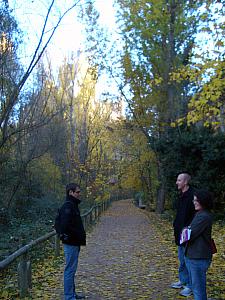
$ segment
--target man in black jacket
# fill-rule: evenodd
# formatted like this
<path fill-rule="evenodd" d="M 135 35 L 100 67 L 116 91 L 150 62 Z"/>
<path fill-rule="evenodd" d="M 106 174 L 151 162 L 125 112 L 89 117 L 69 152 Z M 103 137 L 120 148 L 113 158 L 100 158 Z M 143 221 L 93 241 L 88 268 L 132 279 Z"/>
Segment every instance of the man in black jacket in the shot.
<path fill-rule="evenodd" d="M 86 234 L 83 225 L 78 206 L 80 203 L 80 186 L 74 183 L 71 183 L 66 186 L 66 200 L 60 210 L 61 228 L 61 235 L 60 237 L 63 243 L 64 249 L 65 260 L 64 279 L 64 294 L 65 300 L 71 300 L 80 299 L 84 298 L 84 296 L 76 294 L 74 281 L 78 263 L 78 259 L 81 245 L 86 245 Z"/>
<path fill-rule="evenodd" d="M 180 236 L 181 232 L 184 227 L 189 226 L 195 214 L 195 210 L 193 202 L 194 194 L 193 196 L 194 191 L 189 185 L 191 177 L 188 173 L 182 173 L 178 175 L 176 183 L 178 189 L 181 193 L 178 200 L 177 211 L 175 219 L 173 223 L 174 230 L 175 242 L 178 247 L 179 271 L 178 269 L 179 277 L 179 281 L 172 284 L 171 285 L 172 288 L 185 288 L 179 294 L 183 296 L 188 296 L 192 294 L 189 277 L 187 268 L 185 262 L 184 257 L 184 253 L 185 249 L 184 245 L 180 245 Z"/>

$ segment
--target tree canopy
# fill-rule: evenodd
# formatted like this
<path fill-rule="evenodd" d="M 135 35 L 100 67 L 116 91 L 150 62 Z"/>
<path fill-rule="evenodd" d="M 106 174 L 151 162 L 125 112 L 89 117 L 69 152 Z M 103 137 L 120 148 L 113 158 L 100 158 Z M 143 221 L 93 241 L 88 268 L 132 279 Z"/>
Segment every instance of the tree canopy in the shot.
<path fill-rule="evenodd" d="M 176 189 L 175 182 L 177 173 L 185 169 L 190 171 L 195 187 L 206 187 L 214 192 L 218 209 L 224 202 L 224 65 L 224 27 L 223 23 L 224 1 L 196 1 L 156 0 L 140 1 L 116 0 L 114 4 L 119 35 L 119 40 L 112 41 L 112 36 L 100 23 L 100 15 L 93 1 L 77 3 L 61 12 L 47 40 L 43 38 L 47 30 L 46 23 L 51 14 L 55 1 L 50 2 L 46 12 L 46 18 L 37 48 L 28 65 L 23 66 L 19 59 L 18 45 L 24 42 L 24 36 L 6 0 L 2 1 L 0 7 L 1 20 L 0 35 L 1 100 L 0 125 L 1 204 L 8 217 L 13 216 L 20 206 L 24 206 L 24 214 L 38 200 L 41 208 L 43 198 L 48 198 L 49 204 L 55 198 L 63 200 L 63 188 L 68 181 L 76 181 L 81 184 L 88 205 L 106 198 L 116 192 L 129 195 L 142 192 L 147 205 L 158 212 L 163 212 L 165 208 L 172 208 Z M 82 49 L 64 58 L 59 68 L 53 71 L 52 62 L 43 58 L 50 41 L 63 17 L 76 7 L 79 18 L 85 28 L 86 41 Z M 99 82 L 107 73 L 107 79 L 104 83 L 104 94 L 97 93 Z M 113 83 L 117 85 L 117 92 L 110 95 L 110 87 Z M 32 84 L 25 84 L 32 73 Z M 203 39 L 211 40 L 210 44 L 205 45 Z M 123 107 L 126 102 L 126 115 Z M 213 180 L 217 176 L 217 183 Z"/>

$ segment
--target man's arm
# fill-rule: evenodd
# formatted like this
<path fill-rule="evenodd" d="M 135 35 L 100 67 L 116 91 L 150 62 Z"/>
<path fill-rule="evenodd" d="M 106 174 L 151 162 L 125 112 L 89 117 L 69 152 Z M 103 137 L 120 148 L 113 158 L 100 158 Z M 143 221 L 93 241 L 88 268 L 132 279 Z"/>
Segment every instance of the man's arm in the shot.
<path fill-rule="evenodd" d="M 63 234 L 67 234 L 68 235 L 70 233 L 72 225 L 73 212 L 73 208 L 71 203 L 67 202 L 67 204 L 66 202 L 62 208 L 61 215 L 61 230 Z"/>

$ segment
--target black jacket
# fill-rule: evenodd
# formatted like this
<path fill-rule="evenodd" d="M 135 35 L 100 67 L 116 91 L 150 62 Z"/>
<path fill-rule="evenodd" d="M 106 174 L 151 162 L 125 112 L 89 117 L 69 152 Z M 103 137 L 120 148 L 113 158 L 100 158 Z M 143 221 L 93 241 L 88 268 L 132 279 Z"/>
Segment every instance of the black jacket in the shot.
<path fill-rule="evenodd" d="M 195 210 L 193 202 L 194 194 L 193 196 L 194 191 L 190 186 L 189 189 L 185 192 L 180 195 L 177 206 L 177 211 L 175 219 L 173 223 L 174 230 L 175 242 L 178 245 L 180 245 L 179 241 L 181 232 L 184 227 L 189 226 L 195 214 Z"/>
<path fill-rule="evenodd" d="M 212 257 L 211 243 L 212 219 L 212 215 L 206 210 L 201 210 L 203 211 L 198 211 L 195 216 L 190 225 L 191 229 L 191 234 L 190 239 L 187 244 L 186 247 L 185 255 L 190 258 L 193 259 L 211 259 Z"/>
<path fill-rule="evenodd" d="M 78 206 L 80 202 L 80 200 L 75 198 L 76 197 L 68 196 L 60 211 L 61 215 L 61 231 L 63 234 L 62 242 L 66 244 L 77 246 L 84 245 L 86 245 L 86 235 L 80 214 L 80 212 Z"/>

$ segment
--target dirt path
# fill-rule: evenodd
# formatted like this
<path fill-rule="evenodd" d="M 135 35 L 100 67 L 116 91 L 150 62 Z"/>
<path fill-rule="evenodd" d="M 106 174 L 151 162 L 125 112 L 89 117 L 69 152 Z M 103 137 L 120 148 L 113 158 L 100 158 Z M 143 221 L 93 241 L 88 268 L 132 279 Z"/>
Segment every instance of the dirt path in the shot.
<path fill-rule="evenodd" d="M 130 200 L 122 200 L 124 201 L 114 202 L 109 210 L 101 217 L 101 221 L 96 225 L 92 232 L 88 235 L 87 246 L 81 248 L 78 271 L 76 276 L 77 290 L 85 293 L 87 299 L 94 300 L 102 300 L 111 299 L 123 300 L 133 299 L 137 300 L 146 299 L 179 299 L 177 291 L 169 288 L 169 285 L 174 278 L 176 271 L 175 260 L 174 256 L 168 248 L 161 243 L 161 238 L 156 227 L 151 222 L 144 212 L 134 206 Z"/>
<path fill-rule="evenodd" d="M 155 215 L 144 211 L 134 206 L 131 200 L 121 200 L 123 201 L 113 202 L 111 207 L 101 216 L 100 221 L 87 236 L 87 246 L 81 248 L 79 263 L 76 279 L 76 290 L 85 294 L 87 299 L 92 300 L 126 300 L 130 299 L 134 300 L 151 299 L 163 300 L 174 299 L 193 299 L 191 296 L 186 298 L 179 296 L 179 290 L 171 289 L 169 286 L 172 281 L 176 280 L 177 272 L 177 260 L 171 245 L 173 238 L 171 228 L 167 228 L 168 234 L 166 238 L 161 236 L 161 227 L 168 223 L 159 222 Z M 53 291 L 51 288 L 51 300 L 63 300 L 63 281 L 62 277 L 63 269 L 63 265 L 60 272 L 61 274 L 58 280 L 59 286 Z"/>

